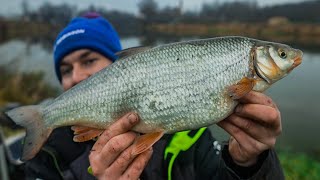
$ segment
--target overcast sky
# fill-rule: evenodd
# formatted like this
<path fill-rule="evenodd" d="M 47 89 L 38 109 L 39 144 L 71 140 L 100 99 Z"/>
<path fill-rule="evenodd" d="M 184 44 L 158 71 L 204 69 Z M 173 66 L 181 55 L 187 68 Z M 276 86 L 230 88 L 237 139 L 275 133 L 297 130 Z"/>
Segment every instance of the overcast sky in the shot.
<path fill-rule="evenodd" d="M 83 9 L 86 8 L 92 4 L 95 6 L 103 7 L 107 9 L 115 9 L 123 11 L 130 12 L 137 14 L 138 10 L 137 5 L 141 0 L 71 0 L 28 0 L 28 2 L 30 9 L 34 9 L 45 2 L 49 2 L 53 4 L 57 4 L 66 3 L 74 5 L 79 9 Z M 10 15 L 17 14 L 21 12 L 21 5 L 23 0 L 0 0 L 0 15 Z M 223 2 L 240 1 L 242 0 L 183 0 L 183 10 L 199 10 L 204 2 L 217 2 L 221 3 Z M 270 5 L 288 3 L 288 2 L 292 3 L 304 1 L 305 0 L 256 0 L 259 6 L 266 6 Z M 176 6 L 180 0 L 156 0 L 160 8 L 166 6 Z M 256 1 L 252 0 L 250 1 Z M 251 0 L 246 0 L 249 1 Z"/>

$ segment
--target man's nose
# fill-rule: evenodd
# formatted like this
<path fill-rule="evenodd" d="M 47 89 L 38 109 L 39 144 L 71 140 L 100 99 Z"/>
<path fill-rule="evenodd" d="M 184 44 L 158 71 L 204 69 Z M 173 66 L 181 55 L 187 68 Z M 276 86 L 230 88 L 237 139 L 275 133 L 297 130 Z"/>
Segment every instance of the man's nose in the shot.
<path fill-rule="evenodd" d="M 90 75 L 83 70 L 82 70 L 79 68 L 74 68 L 72 74 L 73 72 L 72 77 L 74 84 L 77 84 L 83 80 L 87 79 Z"/>

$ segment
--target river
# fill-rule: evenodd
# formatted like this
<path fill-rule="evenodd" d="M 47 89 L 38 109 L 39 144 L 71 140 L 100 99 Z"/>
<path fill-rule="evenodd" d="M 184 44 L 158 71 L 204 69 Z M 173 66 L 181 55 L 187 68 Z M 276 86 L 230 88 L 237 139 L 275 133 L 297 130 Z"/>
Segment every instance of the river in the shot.
<path fill-rule="evenodd" d="M 316 139 L 320 136 L 320 107 L 319 103 L 320 97 L 317 96 L 320 94 L 320 48 L 318 52 L 312 52 L 302 49 L 304 53 L 303 63 L 299 67 L 292 71 L 290 75 L 274 85 L 269 89 L 266 92 L 277 104 L 281 112 L 282 118 L 282 123 L 283 131 L 277 143 L 277 147 L 294 149 L 295 151 L 316 152 L 320 152 L 320 141 Z M 39 43 L 33 43 L 31 44 L 26 41 L 18 40 L 11 40 L 4 43 L 0 44 L 0 65 L 4 65 L 16 72 L 45 71 L 45 80 L 54 86 L 59 87 L 59 83 L 55 77 L 53 66 L 52 52 Z M 155 39 L 151 42 L 143 38 L 133 37 L 128 38 L 123 38 L 121 42 L 124 49 L 125 48 L 142 45 L 159 44 L 172 41 L 176 41 L 178 39 L 165 40 L 159 39 Z M 211 127 L 214 135 L 220 140 L 225 140 L 229 137 L 225 132 L 215 125 Z"/>

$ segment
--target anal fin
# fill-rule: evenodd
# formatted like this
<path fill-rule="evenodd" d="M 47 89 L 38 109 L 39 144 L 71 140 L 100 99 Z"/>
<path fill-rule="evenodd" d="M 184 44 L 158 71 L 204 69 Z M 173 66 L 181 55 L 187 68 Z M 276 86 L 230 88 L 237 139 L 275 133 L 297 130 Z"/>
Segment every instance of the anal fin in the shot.
<path fill-rule="evenodd" d="M 239 99 L 244 96 L 253 89 L 254 86 L 256 82 L 256 80 L 252 78 L 243 77 L 237 84 L 229 86 L 228 89 L 228 93 L 232 99 Z"/>
<path fill-rule="evenodd" d="M 139 136 L 134 144 L 134 149 L 133 147 L 132 154 L 135 155 L 140 154 L 147 150 L 161 138 L 164 134 L 164 132 L 162 131 L 158 132 L 149 133 Z"/>

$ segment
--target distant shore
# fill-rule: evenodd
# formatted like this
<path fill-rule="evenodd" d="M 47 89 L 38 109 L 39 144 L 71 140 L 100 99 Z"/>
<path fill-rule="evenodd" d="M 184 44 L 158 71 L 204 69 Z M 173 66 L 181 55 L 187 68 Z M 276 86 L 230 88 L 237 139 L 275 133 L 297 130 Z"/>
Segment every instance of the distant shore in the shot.
<path fill-rule="evenodd" d="M 264 23 L 219 23 L 215 24 L 155 24 L 148 26 L 148 30 L 150 31 L 168 35 L 181 36 L 185 37 L 190 36 L 208 37 L 225 36 L 235 35 L 236 36 L 245 36 L 272 41 L 275 41 L 283 43 L 290 43 L 297 44 L 303 46 L 307 46 L 320 47 L 320 24 L 290 24 L 292 23 L 284 24 L 272 25 Z"/>
<path fill-rule="evenodd" d="M 59 25 L 55 25 L 47 23 L 41 23 L 29 21 L 4 20 L 0 20 L 0 43 L 9 39 L 20 38 L 34 38 L 38 39 L 41 38 L 45 38 L 52 39 L 57 34 L 59 30 L 63 26 Z"/>
<path fill-rule="evenodd" d="M 174 24 L 148 24 L 144 26 L 141 25 L 142 28 L 133 35 L 139 36 L 144 35 L 144 32 L 153 33 L 157 35 L 161 35 L 183 37 L 195 36 L 200 37 L 204 37 L 229 36 L 233 35 L 238 36 L 245 36 L 254 38 L 283 43 L 290 43 L 288 44 L 319 49 L 320 47 L 320 24 L 294 23 L 275 24 L 261 23 L 225 23 L 203 24 L 192 24 L 176 23 Z M 53 42 L 55 36 L 63 26 L 59 25 L 23 21 L 5 20 L 0 20 L 0 43 L 9 39 L 20 38 L 44 39 Z"/>

